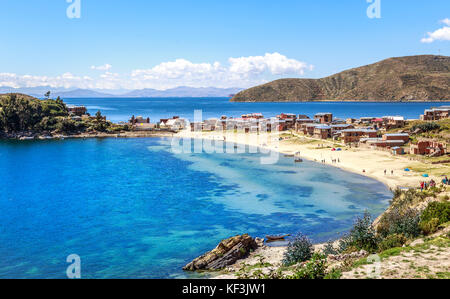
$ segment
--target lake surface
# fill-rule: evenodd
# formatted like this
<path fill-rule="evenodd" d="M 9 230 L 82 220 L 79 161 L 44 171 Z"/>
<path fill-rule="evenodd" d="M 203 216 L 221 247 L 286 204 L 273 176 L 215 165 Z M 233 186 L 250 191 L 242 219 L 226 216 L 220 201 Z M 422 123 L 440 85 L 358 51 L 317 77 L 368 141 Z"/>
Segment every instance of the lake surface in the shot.
<path fill-rule="evenodd" d="M 367 210 L 378 216 L 387 206 L 392 195 L 384 185 L 377 181 L 321 164 L 309 162 L 295 164 L 292 158 L 281 157 L 275 165 L 260 165 L 261 154 L 173 154 L 169 139 L 102 139 L 22 142 L 12 141 L 0 141 L 0 278 L 66 278 L 67 256 L 74 254 L 81 256 L 82 278 L 162 278 L 187 277 L 180 269 L 192 259 L 215 247 L 220 240 L 237 234 L 248 233 L 256 237 L 271 234 L 303 232 L 316 242 L 334 239 L 350 228 L 355 217 Z"/>
<path fill-rule="evenodd" d="M 418 119 L 425 109 L 432 107 L 445 105 L 449 103 L 360 103 L 338 102 L 317 102 L 295 103 L 231 103 L 228 98 L 105 98 L 95 98 L 91 99 L 65 99 L 66 103 L 74 105 L 86 105 L 92 115 L 99 110 L 113 122 L 128 121 L 132 115 L 150 117 L 152 122 L 156 122 L 162 119 L 177 116 L 193 121 L 194 110 L 202 110 L 204 119 L 215 118 L 225 115 L 231 117 L 239 117 L 243 114 L 261 112 L 266 117 L 272 117 L 282 113 L 305 114 L 312 117 L 319 112 L 331 112 L 338 118 L 380 117 L 384 116 L 401 115 L 408 119 Z"/>

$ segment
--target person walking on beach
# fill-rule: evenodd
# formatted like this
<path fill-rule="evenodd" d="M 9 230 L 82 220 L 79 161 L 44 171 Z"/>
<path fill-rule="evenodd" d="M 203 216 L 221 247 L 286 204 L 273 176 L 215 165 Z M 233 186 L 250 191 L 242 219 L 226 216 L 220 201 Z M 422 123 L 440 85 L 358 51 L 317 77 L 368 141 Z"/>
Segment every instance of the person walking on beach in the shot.
<path fill-rule="evenodd" d="M 394 170 L 392 170 L 391 173 L 391 175 L 394 175 Z"/>
<path fill-rule="evenodd" d="M 384 170 L 384 175 L 387 175 L 387 170 Z"/>
<path fill-rule="evenodd" d="M 425 190 L 424 189 L 425 182 L 424 184 L 423 180 L 420 184 L 421 191 Z"/>
<path fill-rule="evenodd" d="M 430 182 L 430 187 L 432 188 L 436 187 L 436 182 L 432 179 Z"/>

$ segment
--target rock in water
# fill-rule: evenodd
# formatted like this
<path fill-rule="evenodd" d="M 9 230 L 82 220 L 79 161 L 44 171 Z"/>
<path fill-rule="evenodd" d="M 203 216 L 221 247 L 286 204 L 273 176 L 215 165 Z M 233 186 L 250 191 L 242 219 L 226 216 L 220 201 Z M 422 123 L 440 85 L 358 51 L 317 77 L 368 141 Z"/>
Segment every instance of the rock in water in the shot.
<path fill-rule="evenodd" d="M 217 247 L 211 251 L 197 258 L 183 268 L 186 271 L 209 270 L 218 270 L 223 269 L 233 264 L 238 260 L 247 256 L 251 250 L 255 250 L 258 246 L 254 239 L 247 234 L 244 235 L 232 237 L 228 239 L 221 241 Z"/>

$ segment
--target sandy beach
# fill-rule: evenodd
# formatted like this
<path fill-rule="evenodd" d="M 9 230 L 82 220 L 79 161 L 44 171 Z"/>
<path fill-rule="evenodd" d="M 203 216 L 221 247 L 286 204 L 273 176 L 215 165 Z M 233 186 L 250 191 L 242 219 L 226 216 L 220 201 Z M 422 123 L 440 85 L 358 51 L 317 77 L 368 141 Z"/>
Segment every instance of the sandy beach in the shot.
<path fill-rule="evenodd" d="M 362 148 L 354 148 L 342 147 L 342 151 L 332 151 L 332 149 L 339 144 L 327 141 L 314 139 L 298 135 L 293 135 L 277 133 L 249 134 L 240 133 L 202 132 L 196 132 L 184 131 L 177 134 L 176 137 L 218 140 L 239 144 L 243 144 L 262 148 L 268 150 L 276 151 L 283 155 L 291 155 L 298 154 L 298 157 L 320 163 L 323 161 L 328 165 L 373 178 L 385 184 L 392 189 L 399 187 L 418 187 L 420 180 L 423 180 L 422 173 L 416 173 L 412 171 L 408 172 L 404 170 L 411 165 L 423 164 L 424 168 L 428 165 L 410 159 L 403 156 L 394 156 L 388 152 Z M 432 178 L 439 182 L 439 177 L 430 176 L 429 180 Z"/>

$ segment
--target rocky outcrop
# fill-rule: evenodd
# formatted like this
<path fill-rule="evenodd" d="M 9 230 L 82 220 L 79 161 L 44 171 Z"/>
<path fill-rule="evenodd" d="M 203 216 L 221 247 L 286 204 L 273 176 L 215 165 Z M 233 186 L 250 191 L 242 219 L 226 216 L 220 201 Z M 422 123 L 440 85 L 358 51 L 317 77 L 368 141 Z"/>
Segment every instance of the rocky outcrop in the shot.
<path fill-rule="evenodd" d="M 444 56 L 422 55 L 415 56 L 392 58 L 373 64 L 349 70 L 321 79 L 284 79 L 278 80 L 240 92 L 231 100 L 235 102 L 292 102 L 315 101 L 373 101 L 382 102 L 435 101 L 450 101 L 450 57 Z"/>
<path fill-rule="evenodd" d="M 258 246 L 257 242 L 253 238 L 246 234 L 237 236 L 221 241 L 217 247 L 211 251 L 197 258 L 185 266 L 183 270 L 187 271 L 210 270 L 218 270 L 223 269 L 233 264 L 238 260 L 244 258 L 249 254 L 251 250 L 255 250 Z"/>
<path fill-rule="evenodd" d="M 369 255 L 368 251 L 362 250 L 358 252 L 353 252 L 348 254 L 330 255 L 328 255 L 327 259 L 332 262 L 335 261 L 344 261 L 350 259 L 357 259 L 365 257 Z"/>

